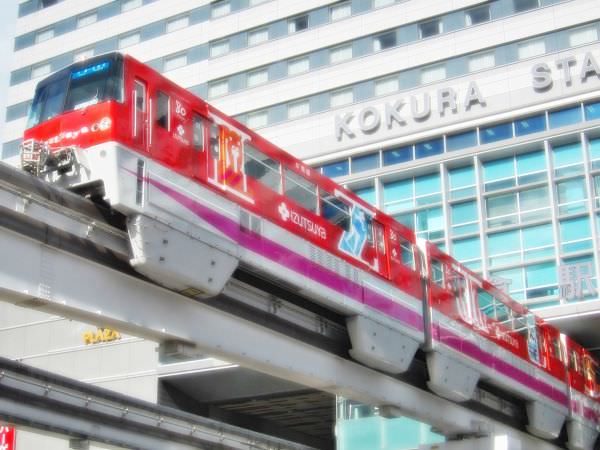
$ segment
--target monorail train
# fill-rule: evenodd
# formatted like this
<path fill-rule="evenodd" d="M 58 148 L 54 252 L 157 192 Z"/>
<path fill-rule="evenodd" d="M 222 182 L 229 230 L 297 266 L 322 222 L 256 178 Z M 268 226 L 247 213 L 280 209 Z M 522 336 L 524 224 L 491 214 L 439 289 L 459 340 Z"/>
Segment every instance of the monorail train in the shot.
<path fill-rule="evenodd" d="M 213 296 L 220 292 L 238 265 L 286 284 L 318 303 L 345 316 L 352 347 L 351 356 L 360 363 L 391 374 L 406 372 L 418 348 L 426 353 L 430 390 L 454 401 L 470 400 L 480 380 L 509 392 L 525 401 L 530 432 L 543 438 L 555 439 L 566 424 L 570 450 L 592 450 L 600 428 L 600 409 L 596 363 L 588 352 L 485 280 L 427 242 L 417 240 L 413 232 L 342 187 L 132 57 L 113 53 L 70 65 L 38 83 L 22 148 L 22 168 L 64 187 L 99 196 L 126 217 L 131 244 L 131 264 L 136 270 L 169 288 L 194 296 Z"/>

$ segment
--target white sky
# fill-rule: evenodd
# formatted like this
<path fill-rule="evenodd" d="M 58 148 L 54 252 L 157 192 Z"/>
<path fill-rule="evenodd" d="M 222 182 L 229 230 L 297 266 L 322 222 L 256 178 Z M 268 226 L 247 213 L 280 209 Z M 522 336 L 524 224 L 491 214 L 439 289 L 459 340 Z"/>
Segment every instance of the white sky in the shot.
<path fill-rule="evenodd" d="M 14 33 L 17 11 L 18 0 L 0 0 L 0 5 L 1 9 L 0 16 L 0 139 L 4 125 L 4 121 L 6 109 L 6 96 L 8 88 L 10 68 L 11 66 L 14 41 Z"/>

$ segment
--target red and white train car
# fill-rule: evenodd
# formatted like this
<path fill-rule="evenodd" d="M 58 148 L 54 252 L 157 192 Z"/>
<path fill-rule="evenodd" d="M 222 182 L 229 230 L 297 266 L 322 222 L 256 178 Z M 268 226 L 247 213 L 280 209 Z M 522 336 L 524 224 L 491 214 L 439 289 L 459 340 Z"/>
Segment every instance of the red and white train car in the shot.
<path fill-rule="evenodd" d="M 407 370 L 418 347 L 426 351 L 430 388 L 440 395 L 459 401 L 470 399 L 480 378 L 526 400 L 530 432 L 545 438 L 555 438 L 568 419 L 569 445 L 574 450 L 591 450 L 598 433 L 598 409 L 596 381 L 581 389 L 576 373 L 566 367 L 564 354 L 576 345 L 560 338 L 558 331 L 429 243 L 417 243 L 413 232 L 215 108 L 129 56 L 113 53 L 69 66 L 38 83 L 22 150 L 22 167 L 66 188 L 95 194 L 126 216 L 131 243 L 131 264 L 140 272 L 168 287 L 192 295 L 212 296 L 219 293 L 238 265 L 290 285 L 311 299 L 347 317 L 353 358 L 373 368 L 395 374 Z M 587 405 L 581 414 L 572 407 L 576 404 Z"/>

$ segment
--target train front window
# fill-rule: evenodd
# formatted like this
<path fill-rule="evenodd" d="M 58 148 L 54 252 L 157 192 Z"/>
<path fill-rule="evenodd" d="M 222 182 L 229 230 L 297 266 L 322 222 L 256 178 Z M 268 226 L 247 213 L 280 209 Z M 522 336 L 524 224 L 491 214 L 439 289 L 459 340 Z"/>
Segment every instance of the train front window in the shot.
<path fill-rule="evenodd" d="M 93 62 L 80 63 L 60 71 L 39 83 L 32 104 L 28 121 L 29 128 L 37 125 L 65 112 L 82 109 L 88 106 L 109 100 L 123 101 L 122 63 L 120 59 L 112 58 Z"/>
<path fill-rule="evenodd" d="M 55 79 L 51 82 L 38 85 L 30 111 L 28 122 L 28 128 L 32 127 L 38 124 L 46 121 L 62 113 L 64 104 L 64 97 L 68 80 L 65 76 L 61 78 Z"/>

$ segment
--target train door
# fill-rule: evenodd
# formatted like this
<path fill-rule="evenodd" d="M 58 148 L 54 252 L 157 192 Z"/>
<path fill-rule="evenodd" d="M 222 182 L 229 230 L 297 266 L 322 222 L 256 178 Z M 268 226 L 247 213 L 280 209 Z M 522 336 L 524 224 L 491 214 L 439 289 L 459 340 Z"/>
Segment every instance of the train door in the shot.
<path fill-rule="evenodd" d="M 147 84 L 142 80 L 138 78 L 135 78 L 133 92 L 133 127 L 132 134 L 134 143 L 139 150 L 148 151 L 148 101 Z"/>
<path fill-rule="evenodd" d="M 414 242 L 414 236 L 410 230 L 397 228 L 388 224 L 385 228 L 388 254 L 388 278 L 401 289 L 410 294 L 416 298 L 423 299 L 424 292 L 421 280 L 421 261 L 419 258 L 417 248 Z"/>
<path fill-rule="evenodd" d="M 219 132 L 219 126 L 214 123 L 209 123 L 209 150 L 207 153 L 206 161 L 207 165 L 206 169 L 207 173 L 207 177 L 210 182 L 217 185 L 220 184 L 219 168 L 221 151 L 220 153 Z"/>
<path fill-rule="evenodd" d="M 155 158 L 171 166 L 173 159 L 170 134 L 171 130 L 171 119 L 172 113 L 170 96 L 165 92 L 161 90 L 157 90 L 149 93 L 150 103 L 150 109 L 149 114 L 152 116 L 150 125 L 149 136 L 149 149 Z"/>
<path fill-rule="evenodd" d="M 192 115 L 192 145 L 193 149 L 192 156 L 191 171 L 192 175 L 200 179 L 204 179 L 206 176 L 206 169 L 205 164 L 207 149 L 205 134 L 206 136 L 206 126 L 207 122 L 200 114 L 193 110 Z"/>
<path fill-rule="evenodd" d="M 373 244 L 374 254 L 375 266 L 378 267 L 380 274 L 385 277 L 389 277 L 389 269 L 387 261 L 384 226 L 376 220 L 373 220 L 372 223 L 374 246 Z"/>

